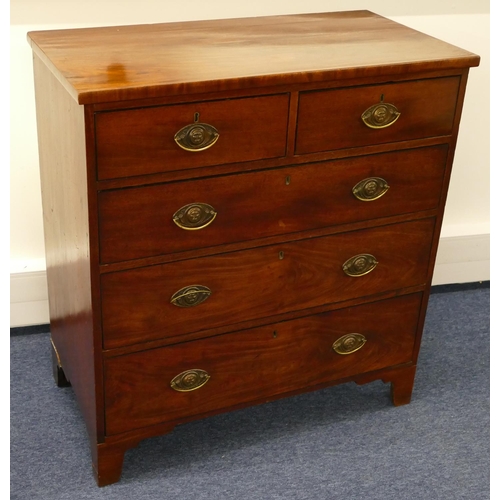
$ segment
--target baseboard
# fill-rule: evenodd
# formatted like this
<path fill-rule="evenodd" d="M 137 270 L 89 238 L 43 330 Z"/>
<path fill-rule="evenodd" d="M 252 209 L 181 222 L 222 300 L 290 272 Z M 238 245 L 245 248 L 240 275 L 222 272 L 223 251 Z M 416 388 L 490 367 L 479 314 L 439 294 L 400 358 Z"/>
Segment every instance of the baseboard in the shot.
<path fill-rule="evenodd" d="M 481 282 L 490 280 L 490 233 L 473 235 L 443 237 L 440 239 L 432 283 L 433 286 L 446 284 L 463 283 Z"/>
<path fill-rule="evenodd" d="M 431 287 L 431 294 L 462 292 L 467 290 L 490 289 L 490 281 L 479 281 L 481 282 L 461 283 L 437 285 Z M 16 327 L 10 327 L 10 337 L 16 336 L 46 333 L 50 333 L 50 324 L 37 324 L 35 325 Z"/>
<path fill-rule="evenodd" d="M 441 238 L 438 251 L 435 270 L 432 285 L 462 284 L 467 283 L 486 282 L 490 280 L 490 238 L 488 233 L 479 235 Z M 34 272 L 14 273 L 10 275 L 11 290 L 10 305 L 10 328 L 28 327 L 32 325 L 45 325 L 49 323 L 49 314 L 46 275 L 45 271 L 38 271 Z"/>
<path fill-rule="evenodd" d="M 471 290 L 490 289 L 490 281 L 478 281 L 480 282 L 459 283 L 449 284 L 435 285 L 431 286 L 430 294 L 434 294 L 461 292 Z"/>
<path fill-rule="evenodd" d="M 11 273 L 10 278 L 10 327 L 23 327 L 32 325 L 49 324 L 49 318 L 48 293 L 47 288 L 46 271 L 35 271 L 31 272 L 25 272 Z"/>

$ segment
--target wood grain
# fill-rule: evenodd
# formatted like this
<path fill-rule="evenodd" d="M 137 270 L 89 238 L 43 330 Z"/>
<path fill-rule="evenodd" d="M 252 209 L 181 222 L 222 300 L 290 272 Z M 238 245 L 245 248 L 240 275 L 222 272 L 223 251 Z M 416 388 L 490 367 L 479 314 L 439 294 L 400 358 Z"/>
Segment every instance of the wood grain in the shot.
<path fill-rule="evenodd" d="M 101 263 L 110 263 L 209 247 L 313 229 L 432 209 L 438 207 L 448 148 L 444 145 L 301 166 L 293 166 L 259 172 L 129 189 L 102 191 L 99 195 L 99 208 L 101 243 Z M 203 201 L 214 207 L 218 215 L 209 226 L 199 230 L 183 230 L 173 222 L 172 217 L 177 210 L 186 205 Z M 355 198 L 351 190 L 359 181 L 374 176 L 383 177 L 390 187 L 386 194 L 377 200 L 364 202 Z"/>
<path fill-rule="evenodd" d="M 104 345 L 106 349 L 167 337 L 171 337 L 224 325 L 236 324 L 241 321 L 288 312 L 406 287 L 423 284 L 426 278 L 431 239 L 434 228 L 434 218 L 417 221 L 272 246 L 120 272 L 106 274 L 101 277 Z M 183 287 L 197 284 L 206 286 L 213 292 L 208 300 L 195 307 L 180 308 L 170 303 L 171 296 Z M 379 263 L 371 273 L 360 277 L 348 277 L 341 267 L 350 257 L 362 253 L 369 253 L 375 256 Z"/>
<path fill-rule="evenodd" d="M 106 389 L 107 433 L 111 435 L 148 425 L 232 406 L 236 404 L 269 397 L 273 395 L 387 367 L 411 362 L 421 297 L 421 293 L 406 296 L 254 329 L 110 359 L 106 361 Z M 173 390 L 169 384 L 176 375 L 193 367 L 208 371 L 210 379 L 204 386 L 194 391 L 181 393 Z M 365 345 L 353 354 L 340 355 L 333 351 L 332 344 L 341 337 L 350 333 L 361 333 L 366 339 Z"/>
<path fill-rule="evenodd" d="M 28 38 L 33 48 L 63 83 L 75 100 L 82 104 L 183 94 L 270 86 L 280 84 L 304 83 L 362 77 L 474 66 L 479 65 L 479 58 L 475 55 L 367 11 L 312 14 L 195 22 L 29 32 Z"/>
<path fill-rule="evenodd" d="M 57 363 L 71 383 L 89 432 L 93 464 L 98 486 L 119 481 L 125 451 L 147 437 L 171 431 L 178 423 L 348 381 L 364 383 L 379 379 L 392 384 L 394 405 L 407 404 L 410 400 L 469 67 L 478 66 L 480 57 L 366 11 L 36 32 L 27 34 L 33 49 L 51 324 Z M 188 152 L 177 148 L 172 136 L 196 115 L 222 132 L 217 143 L 206 151 Z M 172 214 L 186 204 L 199 202 L 212 204 L 218 213 L 212 224 L 199 231 L 185 231 L 173 224 Z M 362 125 L 361 112 L 382 99 L 397 106 L 402 116 L 387 129 L 371 130 Z M 206 369 L 212 377 L 201 390 L 180 394 L 169 388 L 171 378 L 190 368 Z M 372 176 L 385 178 L 391 188 L 375 202 L 358 202 L 351 192 L 355 183 Z M 195 307 L 181 308 L 169 302 L 177 290 L 192 284 L 210 287 L 209 299 Z M 372 272 L 360 277 L 347 277 L 341 266 L 352 256 L 366 253 L 374 255 L 378 263 Z M 358 352 L 343 356 L 332 351 L 331 344 L 345 333 L 363 333 L 368 341 Z"/>
<path fill-rule="evenodd" d="M 145 108 L 96 114 L 96 126 L 98 179 L 118 178 L 172 171 L 236 162 L 240 162 L 284 156 L 286 149 L 289 94 L 271 96 L 203 102 L 180 105 Z M 182 128 L 193 123 L 195 113 L 199 113 L 199 121 L 214 126 L 220 135 L 216 143 L 207 150 L 193 152 L 187 151 L 178 146 L 174 139 L 175 134 Z"/>
<path fill-rule="evenodd" d="M 296 154 L 302 154 L 328 150 L 350 148 L 434 136 L 444 136 L 450 134 L 453 126 L 460 78 L 456 77 L 425 79 L 409 82 L 300 93 L 299 112 L 297 131 Z M 395 105 L 401 114 L 397 121 L 385 128 L 373 129 L 366 126 L 361 119 L 361 115 L 369 108 L 383 101 Z"/>
<path fill-rule="evenodd" d="M 39 58 L 35 56 L 34 63 L 37 119 L 47 272 L 51 336 L 58 353 L 64 373 L 71 383 L 85 419 L 91 442 L 95 443 L 99 436 L 102 440 L 103 418 L 102 402 L 98 396 L 101 385 L 98 379 L 100 365 L 95 363 L 95 357 L 100 358 L 99 343 L 96 351 L 93 326 L 94 314 L 91 291 L 91 276 L 86 156 L 84 109 L 73 101 Z"/>

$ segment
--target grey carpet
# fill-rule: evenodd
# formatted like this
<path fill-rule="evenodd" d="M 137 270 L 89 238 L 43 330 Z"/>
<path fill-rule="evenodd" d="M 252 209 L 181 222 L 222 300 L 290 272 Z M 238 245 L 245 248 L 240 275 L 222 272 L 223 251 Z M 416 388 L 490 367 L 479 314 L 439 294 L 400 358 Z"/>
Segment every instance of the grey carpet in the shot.
<path fill-rule="evenodd" d="M 81 500 L 85 499 L 246 500 L 324 500 L 481 500 L 489 497 L 489 288 L 431 294 L 412 403 L 395 409 L 390 402 L 389 386 L 379 382 L 361 386 L 347 384 L 179 426 L 171 434 L 147 440 L 126 453 L 122 477 L 120 483 L 99 489 L 93 479 L 86 431 L 70 388 L 56 388 L 52 379 L 48 333 L 11 337 L 11 499 Z"/>

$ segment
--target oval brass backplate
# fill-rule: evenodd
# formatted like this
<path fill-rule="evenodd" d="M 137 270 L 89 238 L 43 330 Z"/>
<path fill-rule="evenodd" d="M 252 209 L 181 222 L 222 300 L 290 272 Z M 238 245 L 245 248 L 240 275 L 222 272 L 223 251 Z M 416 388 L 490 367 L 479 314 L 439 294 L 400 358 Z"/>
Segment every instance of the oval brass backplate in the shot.
<path fill-rule="evenodd" d="M 385 179 L 378 177 L 371 177 L 362 180 L 355 185 L 352 189 L 353 194 L 358 200 L 363 201 L 373 201 L 378 199 L 386 193 L 390 187 Z"/>
<path fill-rule="evenodd" d="M 361 349 L 366 342 L 366 338 L 362 335 L 358 333 L 351 333 L 343 336 L 336 340 L 332 346 L 332 349 L 339 354 L 344 355 L 351 354 Z"/>
<path fill-rule="evenodd" d="M 174 223 L 179 227 L 186 230 L 198 230 L 206 227 L 213 222 L 217 214 L 215 210 L 211 205 L 204 203 L 192 203 L 182 207 L 174 213 L 172 218 Z"/>
<path fill-rule="evenodd" d="M 374 129 L 380 129 L 388 127 L 395 123 L 401 114 L 394 104 L 380 102 L 368 108 L 361 116 L 362 120 L 367 127 Z"/>
<path fill-rule="evenodd" d="M 367 274 L 373 270 L 377 266 L 378 262 L 374 256 L 370 254 L 359 254 L 352 257 L 345 262 L 342 267 L 344 272 L 349 276 L 354 277 L 359 277 Z"/>
<path fill-rule="evenodd" d="M 219 132 L 215 127 L 209 124 L 199 122 L 199 113 L 195 113 L 194 118 L 194 123 L 187 125 L 179 130 L 174 136 L 174 139 L 178 146 L 187 151 L 192 152 L 198 152 L 203 151 L 213 146 L 217 141 L 219 137 Z"/>
<path fill-rule="evenodd" d="M 204 302 L 211 295 L 211 291 L 208 287 L 201 285 L 190 285 L 185 287 L 184 287 L 172 295 L 171 299 L 171 303 L 179 307 L 193 307 L 198 305 Z"/>
<path fill-rule="evenodd" d="M 187 392 L 195 390 L 200 388 L 207 383 L 210 378 L 209 374 L 205 370 L 197 369 L 191 369 L 183 372 L 179 374 L 172 379 L 170 383 L 171 388 L 179 392 Z"/>

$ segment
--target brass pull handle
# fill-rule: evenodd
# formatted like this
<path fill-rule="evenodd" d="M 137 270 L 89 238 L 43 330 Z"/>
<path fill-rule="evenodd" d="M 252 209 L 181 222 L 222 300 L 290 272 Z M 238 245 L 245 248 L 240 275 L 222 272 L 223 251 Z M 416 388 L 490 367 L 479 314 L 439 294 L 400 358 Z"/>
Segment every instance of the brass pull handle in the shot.
<path fill-rule="evenodd" d="M 361 116 L 362 119 L 366 126 L 373 129 L 380 129 L 388 127 L 396 122 L 401 114 L 395 105 L 383 102 L 383 95 L 381 99 L 382 101 L 368 108 Z"/>
<path fill-rule="evenodd" d="M 173 214 L 173 222 L 179 227 L 186 230 L 198 230 L 207 227 L 216 217 L 217 213 L 211 205 L 204 203 L 192 203 L 182 207 Z"/>
<path fill-rule="evenodd" d="M 215 144 L 219 137 L 219 132 L 215 127 L 209 124 L 199 122 L 199 113 L 195 113 L 194 118 L 194 123 L 188 125 L 180 129 L 174 136 L 175 142 L 183 149 L 190 152 L 197 152 L 205 150 L 209 148 Z"/>
<path fill-rule="evenodd" d="M 362 348 L 366 342 L 366 338 L 362 335 L 358 333 L 351 333 L 343 336 L 336 340 L 332 346 L 332 349 L 339 354 L 344 355 L 352 354 Z"/>
<path fill-rule="evenodd" d="M 179 374 L 172 379 L 170 383 L 171 388 L 179 392 L 187 392 L 195 390 L 200 388 L 207 383 L 211 376 L 206 371 L 199 369 L 191 369 L 183 372 Z"/>
<path fill-rule="evenodd" d="M 373 270 L 377 266 L 378 262 L 374 256 L 370 254 L 359 254 L 352 257 L 345 262 L 342 267 L 345 274 L 351 277 L 359 277 L 367 274 Z"/>
<path fill-rule="evenodd" d="M 173 294 L 171 298 L 171 303 L 179 307 L 184 307 L 184 308 L 197 306 L 207 300 L 211 294 L 211 291 L 208 287 L 200 285 L 191 285 L 184 287 Z"/>
<path fill-rule="evenodd" d="M 385 179 L 377 177 L 371 177 L 362 180 L 355 185 L 352 189 L 353 194 L 358 200 L 363 201 L 373 201 L 378 199 L 386 193 L 390 187 Z"/>

